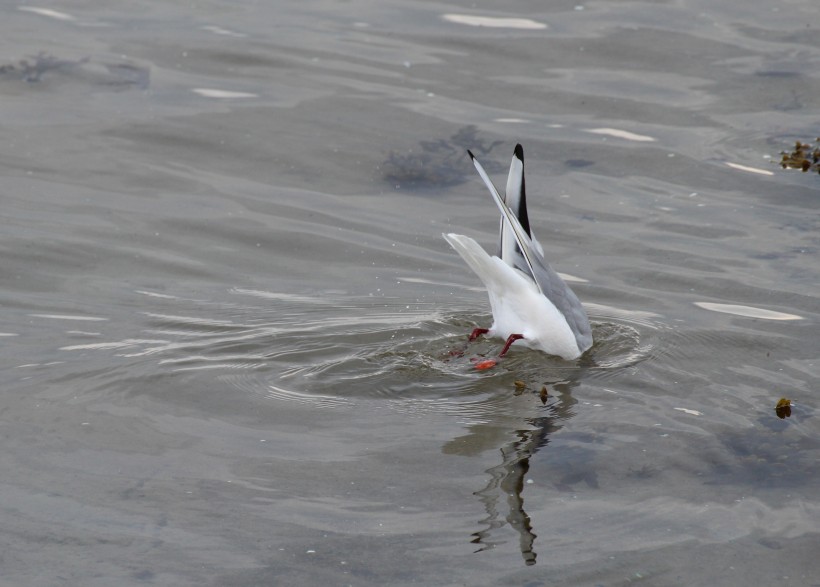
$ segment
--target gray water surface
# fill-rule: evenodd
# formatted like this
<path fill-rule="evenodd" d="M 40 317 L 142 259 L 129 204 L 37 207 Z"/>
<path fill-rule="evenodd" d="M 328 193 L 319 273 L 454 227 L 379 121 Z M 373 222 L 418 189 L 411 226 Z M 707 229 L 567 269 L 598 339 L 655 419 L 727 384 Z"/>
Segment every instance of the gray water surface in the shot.
<path fill-rule="evenodd" d="M 0 8 L 0 204 L 0 298 L 3 307 L 0 412 L 0 585 L 478 585 L 820 585 L 820 425 L 817 418 L 820 175 L 779 168 L 780 152 L 820 135 L 820 11 L 814 1 L 563 2 L 455 3 L 350 1 L 337 3 L 169 2 L 22 4 Z M 497 213 L 465 152 L 470 147 L 500 186 L 516 142 L 524 144 L 531 223 L 555 269 L 567 277 L 589 313 L 597 343 L 575 363 L 516 347 L 493 370 L 476 371 L 473 360 L 497 353 L 501 340 L 466 341 L 467 332 L 491 322 L 486 294 L 440 233 L 466 233 L 494 251 Z M 794 401 L 790 418 L 778 419 L 773 407 L 782 396 Z"/>

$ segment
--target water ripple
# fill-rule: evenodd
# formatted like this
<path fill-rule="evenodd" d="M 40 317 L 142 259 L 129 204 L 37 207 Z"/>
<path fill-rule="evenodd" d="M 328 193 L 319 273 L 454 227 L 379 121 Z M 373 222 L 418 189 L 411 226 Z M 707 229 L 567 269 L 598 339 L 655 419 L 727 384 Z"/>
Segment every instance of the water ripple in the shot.
<path fill-rule="evenodd" d="M 320 408 L 343 408 L 381 401 L 384 407 L 409 414 L 436 412 L 456 415 L 472 422 L 514 409 L 517 404 L 539 400 L 539 389 L 586 375 L 599 376 L 653 357 L 663 325 L 658 315 L 646 312 L 630 312 L 606 306 L 589 305 L 596 343 L 580 360 L 570 362 L 518 347 L 489 371 L 476 371 L 475 360 L 497 354 L 502 341 L 483 338 L 469 344 L 467 334 L 476 324 L 486 322 L 488 316 L 456 311 L 443 312 L 432 302 L 411 303 L 385 298 L 356 298 L 337 295 L 298 295 L 233 288 L 241 302 L 223 304 L 139 291 L 153 298 L 156 307 L 144 314 L 146 322 L 142 335 L 115 341 L 99 339 L 92 342 L 62 346 L 61 351 L 109 352 L 126 359 L 146 361 L 170 372 L 208 370 L 238 390 L 276 401 L 298 402 Z"/>

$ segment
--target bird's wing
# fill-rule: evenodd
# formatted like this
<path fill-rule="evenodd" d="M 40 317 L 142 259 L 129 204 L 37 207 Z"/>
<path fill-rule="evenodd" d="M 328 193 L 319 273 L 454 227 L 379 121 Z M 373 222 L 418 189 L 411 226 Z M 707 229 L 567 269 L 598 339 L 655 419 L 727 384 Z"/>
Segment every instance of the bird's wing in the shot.
<path fill-rule="evenodd" d="M 511 229 L 528 269 L 528 273 L 533 279 L 540 292 L 543 294 L 544 292 L 536 277 L 532 259 L 533 255 L 530 238 L 516 216 L 509 208 L 501 197 L 485 171 L 481 165 L 476 159 L 471 151 L 467 150 L 480 176 L 489 190 L 494 200 L 502 215 L 502 219 L 506 221 L 508 225 Z"/>
<path fill-rule="evenodd" d="M 593 345 L 592 332 L 588 317 L 580 301 L 572 290 L 564 281 L 551 267 L 537 251 L 532 251 L 531 258 L 534 270 L 534 280 L 539 289 L 548 300 L 556 307 L 566 320 L 576 339 L 577 344 L 582 353 L 589 349 Z M 523 264 L 520 260 L 514 267 L 522 270 Z M 518 255 L 518 259 L 522 259 L 522 255 Z"/>

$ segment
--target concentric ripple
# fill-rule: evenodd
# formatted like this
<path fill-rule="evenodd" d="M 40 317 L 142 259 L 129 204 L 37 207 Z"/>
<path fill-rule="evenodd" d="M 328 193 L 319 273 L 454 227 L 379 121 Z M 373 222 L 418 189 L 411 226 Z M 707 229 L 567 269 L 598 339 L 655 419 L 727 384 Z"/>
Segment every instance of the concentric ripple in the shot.
<path fill-rule="evenodd" d="M 602 306 L 589 306 L 596 343 L 580 360 L 569 362 L 524 348 L 516 348 L 488 372 L 475 369 L 475 360 L 496 355 L 502 341 L 483 338 L 469 344 L 466 334 L 490 316 L 454 311 L 445 313 L 432 302 L 408 304 L 401 300 L 381 298 L 351 298 L 330 294 L 311 296 L 241 289 L 231 290 L 232 303 L 219 303 L 141 291 L 136 294 L 152 296 L 152 310 L 143 314 L 145 328 L 135 336 L 117 341 L 103 340 L 63 346 L 62 351 L 106 351 L 125 359 L 155 363 L 154 368 L 170 372 L 207 370 L 235 389 L 272 400 L 305 403 L 318 408 L 340 409 L 378 400 L 392 409 L 413 413 L 442 412 L 478 419 L 521 401 L 518 394 L 497 392 L 513 389 L 523 381 L 533 391 L 545 384 L 574 382 L 590 371 L 609 371 L 637 363 L 652 355 L 660 327 L 655 314 L 629 312 Z"/>

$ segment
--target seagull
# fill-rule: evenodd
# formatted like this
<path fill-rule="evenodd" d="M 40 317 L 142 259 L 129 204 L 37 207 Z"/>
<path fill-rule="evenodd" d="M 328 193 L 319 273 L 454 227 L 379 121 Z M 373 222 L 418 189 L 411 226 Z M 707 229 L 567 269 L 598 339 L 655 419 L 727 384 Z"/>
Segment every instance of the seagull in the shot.
<path fill-rule="evenodd" d="M 469 337 L 471 342 L 482 334 L 507 340 L 498 357 L 503 357 L 514 342 L 568 360 L 577 359 L 593 345 L 592 332 L 587 315 L 577 296 L 544 259 L 543 246 L 532 236 L 527 210 L 525 192 L 523 147 L 519 143 L 515 148 L 508 176 L 505 198 L 501 197 L 480 163 L 468 149 L 468 154 L 501 213 L 498 255 L 490 256 L 473 238 L 452 233 L 442 235 L 487 287 L 493 318 L 491 328 L 476 328 Z"/>

